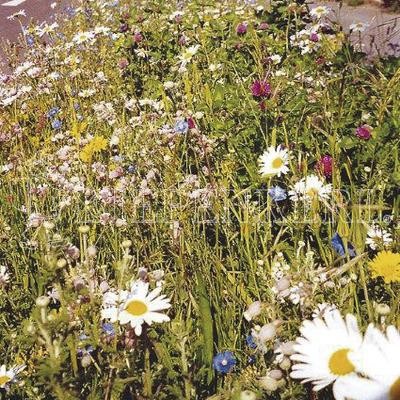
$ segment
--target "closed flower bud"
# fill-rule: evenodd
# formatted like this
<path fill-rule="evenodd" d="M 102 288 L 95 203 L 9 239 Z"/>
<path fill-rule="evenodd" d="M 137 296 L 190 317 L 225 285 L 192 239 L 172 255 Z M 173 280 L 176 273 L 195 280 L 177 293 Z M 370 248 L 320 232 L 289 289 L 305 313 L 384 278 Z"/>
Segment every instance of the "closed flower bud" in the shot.
<path fill-rule="evenodd" d="M 240 393 L 239 399 L 242 400 L 256 400 L 257 398 L 257 394 L 249 390 L 245 390 Z"/>
<path fill-rule="evenodd" d="M 291 362 L 289 358 L 288 357 L 284 357 L 282 361 L 279 363 L 279 367 L 284 370 L 289 370 L 291 366 Z"/>
<path fill-rule="evenodd" d="M 92 245 L 87 248 L 87 253 L 88 257 L 93 258 L 95 257 L 97 253 L 97 249 L 96 247 Z"/>
<path fill-rule="evenodd" d="M 390 314 L 391 310 L 389 306 L 383 303 L 377 303 L 374 305 L 376 313 L 380 315 L 385 316 L 389 314 Z"/>
<path fill-rule="evenodd" d="M 279 349 L 282 354 L 287 356 L 295 353 L 294 348 L 295 342 L 293 341 L 287 341 L 289 342 L 282 343 L 279 347 Z"/>
<path fill-rule="evenodd" d="M 124 240 L 121 245 L 122 245 L 123 248 L 130 248 L 132 245 L 132 241 L 130 240 Z"/>
<path fill-rule="evenodd" d="M 85 234 L 89 232 L 90 231 L 90 227 L 87 225 L 81 225 L 83 226 L 79 226 L 78 231 L 80 233 Z"/>
<path fill-rule="evenodd" d="M 61 268 L 60 269 L 65 267 L 67 265 L 67 261 L 63 258 L 59 259 L 57 261 L 57 268 Z"/>
<path fill-rule="evenodd" d="M 92 360 L 90 356 L 91 355 L 85 354 L 82 358 L 81 360 L 81 364 L 83 368 L 85 368 L 89 366 L 92 362 Z"/>
<path fill-rule="evenodd" d="M 278 385 L 277 380 L 274 379 L 268 376 L 265 376 L 259 379 L 259 385 L 265 390 L 269 392 L 273 392 L 277 390 L 278 389 Z"/>
<path fill-rule="evenodd" d="M 282 371 L 278 369 L 273 369 L 275 370 L 271 370 L 268 374 L 269 377 L 275 380 L 279 380 L 282 379 L 283 375 Z"/>
<path fill-rule="evenodd" d="M 41 296 L 36 299 L 36 305 L 41 308 L 46 308 L 49 304 L 50 300 L 48 296 Z"/>
<path fill-rule="evenodd" d="M 248 321 L 250 321 L 256 317 L 261 313 L 262 307 L 262 302 L 258 301 L 256 301 L 249 305 L 249 306 L 245 312 L 244 313 L 244 318 Z"/>
<path fill-rule="evenodd" d="M 287 277 L 283 277 L 277 282 L 275 286 L 278 291 L 281 292 L 288 289 L 290 286 L 290 281 Z"/>

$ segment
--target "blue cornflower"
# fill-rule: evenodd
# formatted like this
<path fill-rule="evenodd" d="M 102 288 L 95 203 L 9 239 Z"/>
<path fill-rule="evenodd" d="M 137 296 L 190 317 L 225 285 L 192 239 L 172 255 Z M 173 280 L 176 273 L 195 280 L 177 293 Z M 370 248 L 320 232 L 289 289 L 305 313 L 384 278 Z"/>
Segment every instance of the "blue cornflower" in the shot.
<path fill-rule="evenodd" d="M 102 329 L 105 334 L 109 336 L 114 336 L 115 334 L 115 330 L 113 324 L 109 323 L 103 323 L 102 325 Z"/>
<path fill-rule="evenodd" d="M 248 346 L 252 349 L 254 349 L 258 346 L 257 345 L 254 341 L 254 339 L 252 335 L 251 334 L 246 337 L 246 342 Z"/>
<path fill-rule="evenodd" d="M 60 108 L 58 107 L 54 107 L 50 109 L 47 114 L 48 118 L 52 118 L 56 115 L 57 115 L 60 110 Z"/>
<path fill-rule="evenodd" d="M 213 359 L 213 366 L 216 371 L 225 374 L 229 373 L 236 364 L 236 360 L 234 357 L 233 353 L 229 351 L 225 351 L 225 352 L 218 353 Z"/>
<path fill-rule="evenodd" d="M 60 120 L 56 119 L 55 118 L 52 122 L 52 124 L 51 124 L 53 129 L 57 130 L 61 128 L 62 126 L 62 122 Z"/>
<path fill-rule="evenodd" d="M 339 255 L 340 256 L 345 256 L 346 254 L 344 244 L 342 239 L 338 233 L 335 233 L 331 240 L 331 244 L 334 249 Z M 356 252 L 353 245 L 350 243 L 348 243 L 347 250 L 350 257 L 350 258 L 354 258 L 356 256 Z"/>
<path fill-rule="evenodd" d="M 80 108 L 80 104 L 76 102 L 74 104 L 74 108 L 75 110 L 79 110 Z"/>
<path fill-rule="evenodd" d="M 175 132 L 183 134 L 187 132 L 189 127 L 188 122 L 185 120 L 180 120 L 178 121 L 177 121 L 174 127 Z"/>
<path fill-rule="evenodd" d="M 286 190 L 278 186 L 275 186 L 270 188 L 269 187 L 268 192 L 269 196 L 276 202 L 285 200 L 287 197 L 287 195 Z"/>

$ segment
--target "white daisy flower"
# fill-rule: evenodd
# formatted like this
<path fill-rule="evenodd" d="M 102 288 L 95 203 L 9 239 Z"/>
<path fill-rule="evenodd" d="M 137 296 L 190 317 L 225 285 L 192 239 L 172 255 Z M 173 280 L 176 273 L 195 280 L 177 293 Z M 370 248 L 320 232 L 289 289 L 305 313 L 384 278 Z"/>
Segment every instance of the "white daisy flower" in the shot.
<path fill-rule="evenodd" d="M 332 184 L 325 184 L 318 176 L 314 175 L 310 175 L 310 176 L 303 178 L 298 182 L 294 185 L 293 189 L 289 191 L 289 196 L 293 201 L 302 200 L 311 201 L 316 198 L 321 200 L 325 200 L 329 198 L 329 195 L 332 191 Z"/>
<path fill-rule="evenodd" d="M 349 28 L 351 32 L 357 32 L 361 33 L 364 32 L 369 25 L 368 23 L 358 22 L 359 23 L 354 23 L 349 26 Z"/>
<path fill-rule="evenodd" d="M 162 288 L 158 287 L 149 293 L 149 284 L 139 280 L 133 282 L 129 291 L 122 290 L 118 293 L 108 292 L 103 296 L 103 303 L 102 318 L 109 319 L 113 322 L 119 321 L 121 325 L 129 323 L 137 335 L 141 335 L 143 322 L 150 325 L 154 322 L 167 322 L 170 320 L 168 316 L 158 312 L 170 308 L 170 300 L 164 295 L 159 296 Z"/>
<path fill-rule="evenodd" d="M 1 265 L 0 268 L 0 287 L 5 286 L 9 280 L 9 274 L 7 270 L 7 267 L 3 265 Z"/>
<path fill-rule="evenodd" d="M 341 386 L 338 386 L 338 382 L 345 377 L 350 376 L 355 376 L 355 366 L 350 356 L 353 352 L 357 352 L 360 348 L 362 343 L 362 337 L 357 324 L 356 318 L 352 315 L 347 315 L 345 321 L 337 309 L 324 315 L 324 319 L 317 318 L 312 321 L 305 320 L 300 330 L 302 336 L 296 339 L 296 344 L 293 346 L 296 353 L 289 357 L 294 361 L 300 362 L 293 365 L 290 376 L 295 379 L 300 379 L 304 382 L 312 382 L 314 385 L 314 390 L 318 391 L 333 383 L 333 391 L 334 395 L 337 400 L 344 400 L 345 398 L 341 392 Z"/>
<path fill-rule="evenodd" d="M 88 32 L 79 32 L 73 37 L 72 41 L 79 45 L 89 41 L 92 41 L 95 37 L 95 33 L 91 31 L 86 31 Z"/>
<path fill-rule="evenodd" d="M 370 325 L 366 332 L 362 348 L 355 358 L 355 363 L 358 371 L 367 378 L 356 376 L 343 379 L 338 385 L 341 391 L 348 400 L 396 400 L 400 399 L 400 332 L 393 326 L 389 326 L 386 331 L 386 335 L 371 325 Z"/>
<path fill-rule="evenodd" d="M 310 15 L 315 18 L 320 19 L 324 16 L 328 14 L 330 11 L 331 10 L 327 7 L 323 6 L 317 6 L 310 11 Z"/>
<path fill-rule="evenodd" d="M 22 371 L 25 367 L 25 365 L 21 365 L 12 367 L 11 369 L 7 370 L 6 365 L 2 365 L 0 368 L 0 388 L 2 389 L 7 388 L 8 385 L 14 381 L 15 381 L 16 375 Z"/>
<path fill-rule="evenodd" d="M 375 250 L 380 247 L 390 245 L 393 241 L 393 240 L 390 233 L 384 229 L 376 226 L 373 226 L 368 229 L 367 236 L 365 244 L 371 248 L 373 250 Z"/>
<path fill-rule="evenodd" d="M 182 64 L 182 65 L 186 65 L 187 63 L 191 61 L 192 57 L 196 54 L 200 47 L 200 45 L 195 45 L 189 47 L 180 55 L 177 57 L 181 60 Z"/>
<path fill-rule="evenodd" d="M 280 145 L 275 149 L 274 145 L 267 149 L 259 159 L 260 168 L 259 173 L 264 177 L 277 175 L 278 177 L 282 174 L 286 174 L 289 170 L 288 166 L 289 158 L 289 154 L 287 149 Z"/>

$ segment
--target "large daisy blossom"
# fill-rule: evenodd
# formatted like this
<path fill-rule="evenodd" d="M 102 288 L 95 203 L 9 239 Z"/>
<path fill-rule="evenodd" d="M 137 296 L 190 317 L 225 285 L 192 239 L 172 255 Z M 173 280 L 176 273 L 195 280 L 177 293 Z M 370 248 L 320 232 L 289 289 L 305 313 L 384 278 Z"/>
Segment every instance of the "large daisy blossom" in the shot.
<path fill-rule="evenodd" d="M 259 159 L 260 169 L 259 171 L 262 176 L 272 176 L 277 175 L 278 177 L 282 174 L 286 174 L 289 170 L 288 166 L 289 157 L 288 150 L 280 145 L 276 148 L 271 145 L 263 154 Z"/>
<path fill-rule="evenodd" d="M 294 185 L 293 189 L 289 191 L 289 195 L 292 200 L 295 201 L 301 200 L 310 201 L 314 200 L 316 198 L 320 200 L 324 200 L 328 199 L 330 194 L 332 191 L 332 184 L 326 184 L 316 175 L 313 174 L 303 178 Z"/>
<path fill-rule="evenodd" d="M 325 314 L 324 319 L 316 318 L 312 321 L 308 320 L 304 321 L 300 331 L 302 336 L 297 338 L 296 343 L 293 347 L 296 353 L 291 356 L 292 360 L 299 363 L 293 365 L 290 376 L 295 379 L 300 379 L 304 382 L 312 382 L 314 386 L 314 390 L 318 391 L 333 383 L 333 392 L 336 399 L 341 400 L 345 399 L 341 391 L 341 387 L 337 385 L 343 377 L 355 376 L 355 366 L 351 359 L 351 354 L 358 351 L 362 343 L 362 336 L 359 330 L 356 319 L 353 315 L 346 315 L 345 321 L 338 310 L 334 310 Z"/>
<path fill-rule="evenodd" d="M 354 360 L 358 371 L 367 378 L 359 377 L 361 376 L 346 377 L 338 383 L 340 390 L 348 400 L 400 400 L 400 335 L 398 330 L 393 326 L 388 327 L 385 335 L 376 328 L 370 325 L 366 332 L 361 350 Z"/>
<path fill-rule="evenodd" d="M 133 282 L 129 291 L 121 290 L 117 293 L 113 292 L 108 292 L 104 295 L 103 300 L 102 318 L 107 319 L 113 322 L 119 321 L 120 325 L 129 323 L 134 330 L 136 335 L 141 335 L 143 322 L 150 325 L 154 322 L 160 323 L 170 321 L 168 316 L 159 312 L 167 309 L 171 306 L 170 301 L 165 295 L 160 295 L 162 288 L 158 287 L 149 293 L 149 284 L 140 280 Z"/>
<path fill-rule="evenodd" d="M 17 374 L 21 372 L 25 367 L 25 365 L 14 366 L 8 370 L 7 371 L 6 365 L 2 365 L 0 368 L 0 388 L 2 389 L 6 388 L 9 384 L 15 380 Z"/>

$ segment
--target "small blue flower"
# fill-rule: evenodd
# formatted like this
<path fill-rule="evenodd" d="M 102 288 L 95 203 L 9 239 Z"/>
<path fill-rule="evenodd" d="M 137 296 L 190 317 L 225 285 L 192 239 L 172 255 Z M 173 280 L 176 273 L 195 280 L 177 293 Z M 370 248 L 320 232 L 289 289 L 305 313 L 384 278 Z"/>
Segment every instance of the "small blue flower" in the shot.
<path fill-rule="evenodd" d="M 76 14 L 76 9 L 70 6 L 66 7 L 65 10 L 66 14 L 70 17 L 74 17 Z"/>
<path fill-rule="evenodd" d="M 246 337 L 246 342 L 248 346 L 252 349 L 254 349 L 258 346 L 257 345 L 254 341 L 254 339 L 252 335 L 251 334 Z"/>
<path fill-rule="evenodd" d="M 82 357 L 83 356 L 91 353 L 94 351 L 94 347 L 93 346 L 88 344 L 86 345 L 83 343 L 89 339 L 89 338 L 86 334 L 82 334 L 79 336 L 79 340 L 81 341 L 80 345 L 83 347 L 78 347 L 77 349 L 77 353 L 78 357 Z"/>
<path fill-rule="evenodd" d="M 62 126 L 62 122 L 60 120 L 56 119 L 55 118 L 52 122 L 52 124 L 51 124 L 53 129 L 57 130 L 61 128 Z"/>
<path fill-rule="evenodd" d="M 76 102 L 74 104 L 74 108 L 75 110 L 79 110 L 80 108 L 80 104 Z"/>
<path fill-rule="evenodd" d="M 58 107 L 54 107 L 50 109 L 47 114 L 48 118 L 52 118 L 56 115 L 57 115 L 60 110 L 60 108 Z"/>
<path fill-rule="evenodd" d="M 338 255 L 342 257 L 346 255 L 344 244 L 342 239 L 338 233 L 335 233 L 331 240 L 331 244 L 334 249 L 338 254 Z M 350 258 L 354 258 L 356 256 L 356 252 L 352 244 L 348 242 L 347 250 L 350 257 Z"/>
<path fill-rule="evenodd" d="M 135 173 L 137 169 L 135 165 L 129 165 L 127 168 L 127 172 L 130 174 L 134 174 Z"/>
<path fill-rule="evenodd" d="M 174 131 L 178 133 L 184 134 L 188 131 L 189 125 L 188 127 L 188 122 L 185 120 L 180 120 L 178 121 L 177 121 L 174 127 Z"/>
<path fill-rule="evenodd" d="M 271 187 L 268 191 L 269 196 L 276 202 L 285 200 L 287 197 L 287 195 L 286 190 L 278 186 L 273 186 L 275 187 Z"/>
<path fill-rule="evenodd" d="M 213 366 L 216 371 L 225 374 L 229 373 L 233 368 L 236 364 L 236 360 L 234 357 L 233 353 L 229 351 L 225 351 L 225 352 L 218 353 L 213 359 Z"/>
<path fill-rule="evenodd" d="M 248 363 L 251 365 L 255 364 L 256 360 L 256 357 L 253 355 L 252 355 L 248 357 Z"/>
<path fill-rule="evenodd" d="M 28 46 L 32 47 L 34 45 L 35 41 L 33 36 L 31 35 L 26 35 L 25 38 Z"/>
<path fill-rule="evenodd" d="M 102 325 L 102 329 L 105 334 L 109 336 L 115 336 L 115 330 L 113 324 L 109 323 L 103 323 Z"/>

